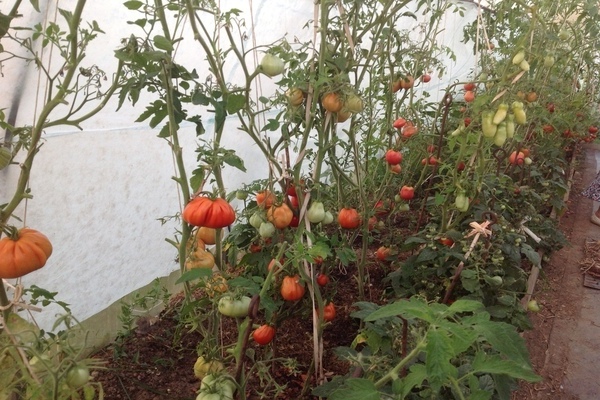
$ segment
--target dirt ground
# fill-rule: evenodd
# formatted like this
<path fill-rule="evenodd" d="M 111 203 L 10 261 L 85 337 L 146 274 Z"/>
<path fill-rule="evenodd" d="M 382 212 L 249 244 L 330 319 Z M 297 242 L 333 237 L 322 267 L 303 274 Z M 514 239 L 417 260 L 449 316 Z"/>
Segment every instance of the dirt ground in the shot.
<path fill-rule="evenodd" d="M 600 240 L 600 227 L 591 223 L 589 219 L 593 211 L 598 205 L 579 194 L 595 177 L 597 169 L 596 157 L 600 157 L 600 145 L 585 145 L 577 152 L 575 169 L 567 209 L 560 219 L 560 225 L 570 244 L 554 254 L 548 263 L 544 264 L 533 296 L 541 306 L 541 311 L 531 316 L 535 328 L 525 333 L 533 365 L 537 373 L 543 377 L 543 381 L 536 384 L 523 384 L 518 391 L 514 393 L 513 400 L 530 399 L 591 400 L 600 398 L 600 385 L 597 376 L 598 349 L 600 345 L 600 290 L 583 286 L 582 260 L 586 257 L 584 250 L 586 241 L 590 243 Z"/>

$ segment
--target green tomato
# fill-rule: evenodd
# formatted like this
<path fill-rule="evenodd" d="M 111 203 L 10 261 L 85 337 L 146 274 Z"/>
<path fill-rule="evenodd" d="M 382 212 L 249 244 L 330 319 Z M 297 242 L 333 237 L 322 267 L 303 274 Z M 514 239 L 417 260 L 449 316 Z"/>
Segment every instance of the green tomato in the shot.
<path fill-rule="evenodd" d="M 347 110 L 353 113 L 358 113 L 362 112 L 364 107 L 362 99 L 358 96 L 354 94 L 351 94 L 346 100 L 345 105 Z"/>
<path fill-rule="evenodd" d="M 276 230 L 275 226 L 270 222 L 263 222 L 260 224 L 259 231 L 259 235 L 263 238 L 268 238 L 273 236 Z"/>
<path fill-rule="evenodd" d="M 249 194 L 245 191 L 241 190 L 237 190 L 236 193 L 236 198 L 239 200 L 243 200 L 247 199 L 248 195 Z"/>
<path fill-rule="evenodd" d="M 324 225 L 327 225 L 332 223 L 334 221 L 334 217 L 332 213 L 329 211 L 325 211 L 325 215 L 323 220 L 320 222 Z"/>
<path fill-rule="evenodd" d="M 536 312 L 540 311 L 540 308 L 536 300 L 530 300 L 527 306 L 528 310 L 533 311 L 531 312 Z"/>
<path fill-rule="evenodd" d="M 264 219 L 260 212 L 255 212 L 249 219 L 249 221 L 250 225 L 254 227 L 255 229 L 259 229 L 262 223 L 266 221 Z"/>
<path fill-rule="evenodd" d="M 313 202 L 307 211 L 307 215 L 308 219 L 311 223 L 318 223 L 322 222 L 325 218 L 325 213 L 324 206 L 322 202 Z"/>
<path fill-rule="evenodd" d="M 235 385 L 231 378 L 226 375 L 209 374 L 201 380 L 200 392 L 196 399 L 197 400 L 233 400 L 233 395 L 235 391 Z"/>
<path fill-rule="evenodd" d="M 242 318 L 247 316 L 249 312 L 249 307 L 251 300 L 251 298 L 247 296 L 242 296 L 238 298 L 231 295 L 225 295 L 219 300 L 218 305 L 218 309 L 220 313 L 226 316 L 237 318 Z"/>
<path fill-rule="evenodd" d="M 261 72 L 270 77 L 273 77 L 283 73 L 285 68 L 283 61 L 273 54 L 267 53 L 262 59 L 259 67 Z"/>
<path fill-rule="evenodd" d="M 90 376 L 89 370 L 87 367 L 75 365 L 67 373 L 66 377 L 68 386 L 72 388 L 80 388 L 89 382 Z"/>

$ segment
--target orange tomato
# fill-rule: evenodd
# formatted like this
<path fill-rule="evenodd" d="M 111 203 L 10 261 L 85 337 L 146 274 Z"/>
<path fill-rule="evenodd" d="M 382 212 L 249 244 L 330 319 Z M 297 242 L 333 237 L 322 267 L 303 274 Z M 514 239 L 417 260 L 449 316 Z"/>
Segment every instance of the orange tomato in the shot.
<path fill-rule="evenodd" d="M 342 110 L 343 104 L 338 94 L 334 92 L 329 92 L 322 97 L 321 102 L 324 109 L 332 113 L 337 113 Z"/>

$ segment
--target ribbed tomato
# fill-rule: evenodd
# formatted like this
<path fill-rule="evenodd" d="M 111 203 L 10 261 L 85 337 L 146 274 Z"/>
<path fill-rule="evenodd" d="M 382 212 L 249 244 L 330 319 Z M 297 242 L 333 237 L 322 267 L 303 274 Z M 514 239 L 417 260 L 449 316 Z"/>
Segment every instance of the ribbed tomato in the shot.
<path fill-rule="evenodd" d="M 0 240 L 0 278 L 7 279 L 18 278 L 43 267 L 52 253 L 52 246 L 48 238 L 38 231 L 28 228 L 24 228 L 16 232 L 15 237 L 6 237 Z"/>
<path fill-rule="evenodd" d="M 264 324 L 255 330 L 252 334 L 254 341 L 260 345 L 266 345 L 270 343 L 273 339 L 275 335 L 276 331 L 274 327 L 268 324 Z"/>
<path fill-rule="evenodd" d="M 346 208 L 341 209 L 338 215 L 338 222 L 342 228 L 347 229 L 355 229 L 359 227 L 361 222 L 361 217 L 357 210 L 353 208 Z"/>
<path fill-rule="evenodd" d="M 300 300 L 303 296 L 305 292 L 305 287 L 299 283 L 299 278 L 298 274 L 293 276 L 288 276 L 284 277 L 281 285 L 280 292 L 284 300 L 295 301 Z"/>
<path fill-rule="evenodd" d="M 204 196 L 200 196 L 193 199 L 187 204 L 183 211 L 182 216 L 184 221 L 191 225 L 212 228 L 222 228 L 230 225 L 236 220 L 236 215 L 232 206 L 225 200 L 221 198 L 212 199 Z"/>

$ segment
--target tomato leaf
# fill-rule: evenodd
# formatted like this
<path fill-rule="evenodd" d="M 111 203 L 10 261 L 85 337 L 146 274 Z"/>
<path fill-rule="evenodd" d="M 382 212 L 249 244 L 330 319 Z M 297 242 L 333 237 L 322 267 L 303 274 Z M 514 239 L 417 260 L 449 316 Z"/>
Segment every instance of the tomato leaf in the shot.
<path fill-rule="evenodd" d="M 491 344 L 496 351 L 498 351 L 509 359 L 522 366 L 530 366 L 528 352 L 523 339 L 519 335 L 514 326 L 504 322 L 486 321 L 479 321 L 473 328 Z"/>
<path fill-rule="evenodd" d="M 514 360 L 507 360 L 498 355 L 489 355 L 482 351 L 476 353 L 472 363 L 473 373 L 480 373 L 503 374 L 514 378 L 523 379 L 532 382 L 539 382 L 542 378 L 533 372 L 532 368 L 528 365 L 523 365 L 513 361 Z"/>
<path fill-rule="evenodd" d="M 245 106 L 246 102 L 246 98 L 244 95 L 238 94 L 232 94 L 227 97 L 227 113 L 231 115 L 236 113 L 242 109 Z"/>
<path fill-rule="evenodd" d="M 400 382 L 399 387 L 395 388 L 394 392 L 401 395 L 401 398 L 405 398 L 411 392 L 414 387 L 422 385 L 423 381 L 427 380 L 427 372 L 424 364 L 415 364 L 410 367 L 409 374 L 403 379 L 398 379 L 393 383 Z"/>
<path fill-rule="evenodd" d="M 143 2 L 135 0 L 131 0 L 123 3 L 126 8 L 130 10 L 136 10 L 143 6 Z"/>
<path fill-rule="evenodd" d="M 426 369 L 428 377 L 428 381 L 431 386 L 433 391 L 437 393 L 441 388 L 443 384 L 449 377 L 456 378 L 458 374 L 457 368 L 452 365 L 450 361 L 455 355 L 451 342 L 446 332 L 437 329 L 433 327 L 427 333 L 426 356 Z"/>
<path fill-rule="evenodd" d="M 383 306 L 365 318 L 365 321 L 374 321 L 378 319 L 391 317 L 400 315 L 405 318 L 417 318 L 432 323 L 434 322 L 434 318 L 425 301 L 413 297 L 408 300 L 402 300 Z"/>
<path fill-rule="evenodd" d="M 212 269 L 208 268 L 195 268 L 190 270 L 183 273 L 176 282 L 176 284 L 192 281 L 198 279 L 202 277 L 207 277 L 212 275 Z"/>
<path fill-rule="evenodd" d="M 381 397 L 373 382 L 367 379 L 355 378 L 351 378 L 346 380 L 342 386 L 332 392 L 327 398 L 331 400 L 379 400 Z"/>
<path fill-rule="evenodd" d="M 156 48 L 170 52 L 174 50 L 172 42 L 163 36 L 159 35 L 155 35 L 153 39 L 154 44 Z"/>
<path fill-rule="evenodd" d="M 246 172 L 246 170 L 243 159 L 242 159 L 236 155 L 234 151 L 227 151 L 223 156 L 223 162 L 244 172 Z"/>

